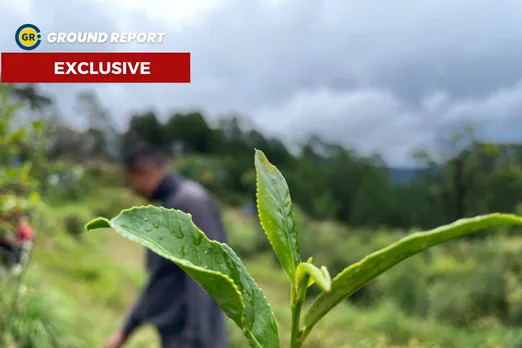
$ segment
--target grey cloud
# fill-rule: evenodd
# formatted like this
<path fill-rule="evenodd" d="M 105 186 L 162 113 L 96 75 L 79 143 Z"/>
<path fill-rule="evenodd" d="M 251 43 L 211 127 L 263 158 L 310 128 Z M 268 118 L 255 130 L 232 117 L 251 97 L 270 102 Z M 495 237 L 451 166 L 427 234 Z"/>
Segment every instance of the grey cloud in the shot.
<path fill-rule="evenodd" d="M 522 81 L 510 88 L 495 91 L 482 98 L 452 101 L 444 94 L 434 94 L 425 102 L 423 107 L 415 107 L 399 99 L 387 90 L 361 90 L 357 92 L 337 93 L 325 89 L 303 93 L 296 96 L 286 104 L 268 109 L 255 115 L 257 119 L 270 120 L 298 137 L 313 134 L 321 135 L 350 146 L 354 146 L 362 152 L 368 154 L 377 152 L 381 154 L 389 161 L 395 164 L 412 165 L 410 156 L 413 150 L 421 148 L 432 149 L 440 139 L 446 137 L 453 129 L 473 123 L 477 126 L 479 135 L 487 140 L 513 142 L 521 140 L 520 128 L 522 104 Z"/>
<path fill-rule="evenodd" d="M 50 85 L 44 87 L 58 95 L 64 113 L 75 114 L 71 111 L 76 91 L 95 86 L 102 100 L 122 123 L 129 111 L 155 106 L 164 116 L 172 108 L 201 108 L 211 116 L 234 111 L 251 117 L 267 131 L 295 139 L 312 132 L 352 145 L 364 152 L 380 151 L 391 163 L 407 165 L 410 151 L 417 146 L 432 146 L 440 134 L 459 124 L 475 121 L 484 137 L 495 140 L 521 140 L 515 129 L 522 119 L 520 114 L 522 65 L 522 2 L 515 0 L 454 1 L 450 0 L 347 1 L 343 0 L 227 1 L 196 21 L 181 25 L 158 20 L 143 12 L 110 11 L 99 3 L 80 0 L 61 2 L 55 0 L 48 3 L 32 2 L 30 6 L 17 12 L 1 4 L 0 11 L 9 15 L 0 24 L 3 32 L 14 32 L 17 26 L 30 20 L 44 29 L 71 31 L 164 31 L 168 33 L 163 46 L 43 46 L 41 50 L 167 50 L 192 52 L 193 82 L 189 85 L 98 85 L 94 86 Z M 0 41 L 2 50 L 18 50 L 10 34 Z M 51 11 L 53 1 L 59 6 Z"/>

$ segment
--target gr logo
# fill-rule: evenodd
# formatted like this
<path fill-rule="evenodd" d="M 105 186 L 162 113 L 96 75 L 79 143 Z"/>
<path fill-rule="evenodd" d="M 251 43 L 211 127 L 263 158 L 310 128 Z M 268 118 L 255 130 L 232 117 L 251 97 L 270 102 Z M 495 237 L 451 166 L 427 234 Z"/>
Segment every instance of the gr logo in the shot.
<path fill-rule="evenodd" d="M 41 38 L 40 31 L 38 27 L 32 24 L 24 24 L 18 28 L 15 34 L 15 40 L 17 44 L 21 49 L 26 50 L 33 50 L 37 48 L 41 42 Z"/>

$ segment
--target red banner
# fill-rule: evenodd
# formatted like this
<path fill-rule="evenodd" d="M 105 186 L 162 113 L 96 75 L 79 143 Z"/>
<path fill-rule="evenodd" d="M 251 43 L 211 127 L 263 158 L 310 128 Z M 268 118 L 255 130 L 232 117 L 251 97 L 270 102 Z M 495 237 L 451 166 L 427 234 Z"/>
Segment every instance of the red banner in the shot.
<path fill-rule="evenodd" d="M 190 69 L 190 53 L 166 53 L 162 52 L 148 53 L 141 52 L 137 53 L 54 53 L 14 52 L 12 53 L 1 53 L 0 72 L 0 82 L 5 83 L 189 83 L 191 78 Z"/>

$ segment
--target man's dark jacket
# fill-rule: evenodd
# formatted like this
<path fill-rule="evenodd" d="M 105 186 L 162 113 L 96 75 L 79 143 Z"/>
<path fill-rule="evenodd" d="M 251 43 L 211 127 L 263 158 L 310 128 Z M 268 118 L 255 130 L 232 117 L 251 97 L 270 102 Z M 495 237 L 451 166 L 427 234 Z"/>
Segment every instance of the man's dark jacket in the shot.
<path fill-rule="evenodd" d="M 139 299 L 125 322 L 124 329 L 125 333 L 130 334 L 135 328 L 144 323 L 150 324 L 156 327 L 161 335 L 163 348 L 228 348 L 228 340 L 224 315 L 220 309 L 204 290 L 172 261 L 166 259 L 147 249 L 147 268 L 149 279 Z M 178 209 L 191 215 L 196 226 L 206 234 L 209 239 L 227 242 L 219 211 L 210 196 L 202 186 L 177 174 L 173 174 L 164 179 L 155 192 L 153 200 L 161 202 L 164 207 Z"/>

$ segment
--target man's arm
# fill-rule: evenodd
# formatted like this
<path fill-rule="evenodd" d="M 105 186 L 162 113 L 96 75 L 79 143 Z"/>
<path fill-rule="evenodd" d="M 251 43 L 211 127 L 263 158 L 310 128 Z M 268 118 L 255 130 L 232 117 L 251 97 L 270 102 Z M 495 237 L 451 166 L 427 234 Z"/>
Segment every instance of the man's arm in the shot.
<path fill-rule="evenodd" d="M 161 276 L 166 272 L 169 272 L 165 268 L 171 264 L 171 261 L 165 260 L 162 262 L 155 263 L 155 268 L 151 270 L 146 284 L 143 288 L 134 306 L 128 315 L 123 325 L 122 330 L 127 337 L 149 317 L 158 313 L 161 313 L 163 309 L 163 304 L 159 301 L 157 299 L 168 290 L 169 284 L 164 281 L 168 280 Z M 152 251 L 146 249 L 147 257 L 155 257 Z"/>
<path fill-rule="evenodd" d="M 127 316 L 122 327 L 122 331 L 126 338 L 130 336 L 143 322 L 144 312 L 146 305 L 147 293 L 150 292 L 152 278 L 149 278 L 146 284 L 142 290 L 138 298 L 133 307 Z"/>
<path fill-rule="evenodd" d="M 211 316 L 209 311 L 213 308 L 213 301 L 203 288 L 191 278 L 187 276 L 185 293 L 187 309 L 186 325 L 182 335 L 182 343 L 181 347 L 200 348 L 212 347 L 212 338 L 209 325 Z M 219 213 L 213 203 L 209 200 L 186 199 L 183 211 L 191 213 L 193 221 L 198 228 L 204 232 L 209 239 L 224 242 L 226 238 Z"/>

